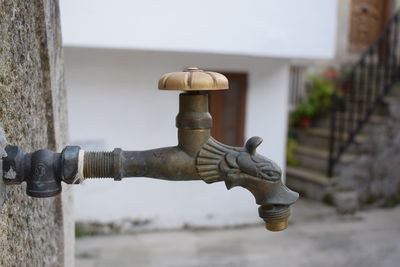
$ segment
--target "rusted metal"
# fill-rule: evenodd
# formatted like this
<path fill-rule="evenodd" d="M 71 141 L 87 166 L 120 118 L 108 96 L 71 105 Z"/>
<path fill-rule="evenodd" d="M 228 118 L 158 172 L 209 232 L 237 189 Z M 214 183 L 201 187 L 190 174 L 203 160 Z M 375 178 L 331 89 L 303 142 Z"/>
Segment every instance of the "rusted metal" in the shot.
<path fill-rule="evenodd" d="M 68 146 L 64 148 L 64 149 L 61 153 L 61 158 L 60 156 L 61 161 L 60 166 L 61 164 L 61 180 L 62 180 L 67 183 L 74 183 L 74 180 L 78 171 L 79 156 L 80 148 L 79 146 Z"/>
<path fill-rule="evenodd" d="M 55 196 L 61 192 L 61 154 L 46 150 L 39 150 L 32 153 L 27 153 L 21 148 L 17 146 L 6 146 L 7 157 L 4 160 L 4 171 L 6 172 L 15 171 L 15 177 L 4 177 L 4 182 L 7 184 L 19 184 L 25 181 L 27 182 L 26 193 L 30 196 L 40 198 Z"/>
<path fill-rule="evenodd" d="M 5 174 L 2 180 L 8 185 L 20 184 L 23 182 L 27 182 L 26 193 L 30 196 L 40 198 L 55 196 L 61 192 L 61 181 L 68 183 L 73 183 L 78 169 L 78 162 L 80 147 L 74 146 L 67 146 L 61 153 L 57 153 L 47 150 L 39 150 L 32 153 L 28 153 L 20 147 L 8 145 L 5 149 L 7 155 L 4 159 L 2 170 L 3 170 Z"/>
<path fill-rule="evenodd" d="M 266 224 L 266 228 L 272 231 L 279 231 L 287 228 L 287 222 L 289 215 L 289 207 L 298 199 L 298 194 L 287 188 L 281 181 L 281 170 L 277 164 L 256 152 L 256 148 L 262 143 L 261 137 L 253 137 L 249 139 L 244 147 L 234 147 L 223 144 L 211 137 L 212 118 L 208 111 L 208 96 L 205 90 L 213 84 L 209 79 L 219 78 L 214 83 L 213 91 L 228 85 L 220 75 L 203 74 L 196 76 L 206 80 L 195 81 L 193 76 L 188 79 L 187 71 L 182 73 L 175 73 L 171 76 L 164 76 L 160 82 L 162 89 L 173 90 L 172 84 L 182 85 L 187 92 L 180 94 L 179 112 L 176 118 L 176 125 L 178 129 L 178 145 L 174 146 L 143 151 L 124 151 L 118 148 L 111 152 L 85 152 L 83 159 L 83 178 L 113 178 L 118 181 L 125 177 L 146 177 L 167 180 L 202 180 L 207 183 L 211 183 L 223 181 L 228 189 L 239 185 L 251 192 L 260 206 L 259 214 Z M 36 197 L 45 197 L 55 195 L 61 191 L 61 181 L 71 184 L 81 182 L 77 178 L 79 173 L 80 147 L 66 147 L 61 154 L 51 152 L 47 150 L 40 150 L 33 153 L 27 153 L 18 147 L 8 146 L 5 170 L 13 168 L 16 172 L 16 178 L 13 183 L 27 182 L 27 194 Z M 196 68 L 188 71 L 202 72 Z M 202 88 L 198 92 L 192 88 Z M 183 85 L 189 82 L 188 89 Z M 12 183 L 5 178 L 6 182 Z"/>
<path fill-rule="evenodd" d="M 207 183 L 223 181 L 228 189 L 238 186 L 245 188 L 251 192 L 260 206 L 259 215 L 265 221 L 267 230 L 278 231 L 287 228 L 287 223 L 290 212 L 289 207 L 298 199 L 298 194 L 287 188 L 281 181 L 281 169 L 272 161 L 257 153 L 256 149 L 263 140 L 259 137 L 254 137 L 249 139 L 244 147 L 232 147 L 218 142 L 210 136 L 211 118 L 208 112 L 208 96 L 200 91 L 180 94 L 180 109 L 176 121 L 178 132 L 178 146 L 144 151 L 124 151 L 116 158 L 111 156 L 112 152 L 85 152 L 85 178 L 98 177 L 115 177 L 118 173 L 124 177 L 147 177 L 168 180 L 203 180 Z M 122 163 L 119 172 L 114 171 L 114 159 Z"/>

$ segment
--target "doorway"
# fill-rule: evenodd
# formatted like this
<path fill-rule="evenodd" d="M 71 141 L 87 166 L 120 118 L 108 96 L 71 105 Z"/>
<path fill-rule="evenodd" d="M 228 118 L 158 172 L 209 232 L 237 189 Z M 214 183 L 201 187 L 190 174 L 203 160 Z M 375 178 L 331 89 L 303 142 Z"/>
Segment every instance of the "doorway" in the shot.
<path fill-rule="evenodd" d="M 366 49 L 378 36 L 382 30 L 385 25 L 390 14 L 389 10 L 390 10 L 391 0 L 352 0 L 351 4 L 350 23 L 349 48 L 350 52 L 360 53 L 366 50 Z"/>
<path fill-rule="evenodd" d="M 243 146 L 244 142 L 245 120 L 246 101 L 247 81 L 247 73 L 222 73 L 229 79 L 229 90 L 217 91 L 210 92 L 209 97 L 209 109 L 213 119 L 213 127 L 211 132 L 213 137 L 219 141 L 231 146 Z"/>

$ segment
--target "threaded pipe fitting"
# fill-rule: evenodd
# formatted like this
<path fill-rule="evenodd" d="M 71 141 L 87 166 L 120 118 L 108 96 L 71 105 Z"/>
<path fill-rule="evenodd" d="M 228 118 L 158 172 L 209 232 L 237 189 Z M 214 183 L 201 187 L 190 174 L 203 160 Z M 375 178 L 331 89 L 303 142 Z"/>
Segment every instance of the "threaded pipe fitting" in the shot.
<path fill-rule="evenodd" d="M 290 215 L 290 208 L 287 206 L 260 206 L 259 209 L 259 216 L 264 220 L 266 228 L 267 229 L 271 231 L 280 231 L 285 230 L 288 226 L 288 219 Z"/>
<path fill-rule="evenodd" d="M 84 157 L 84 167 L 83 172 L 85 178 L 114 178 L 113 171 L 114 161 L 113 152 L 85 152 Z"/>

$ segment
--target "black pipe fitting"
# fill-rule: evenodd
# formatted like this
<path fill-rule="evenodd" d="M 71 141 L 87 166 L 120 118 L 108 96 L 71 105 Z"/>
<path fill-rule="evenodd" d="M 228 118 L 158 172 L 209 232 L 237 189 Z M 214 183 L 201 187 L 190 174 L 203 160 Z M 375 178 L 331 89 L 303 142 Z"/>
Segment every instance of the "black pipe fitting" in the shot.
<path fill-rule="evenodd" d="M 68 146 L 60 153 L 56 153 L 49 150 L 39 150 L 32 153 L 25 152 L 21 147 L 8 145 L 5 149 L 7 153 L 7 157 L 3 161 L 3 170 L 5 174 L 3 179 L 6 184 L 20 184 L 25 181 L 27 182 L 26 193 L 32 197 L 41 198 L 54 196 L 60 193 L 62 189 L 61 185 L 61 181 L 68 183 L 73 183 L 78 171 L 78 164 L 80 147 L 74 146 Z"/>

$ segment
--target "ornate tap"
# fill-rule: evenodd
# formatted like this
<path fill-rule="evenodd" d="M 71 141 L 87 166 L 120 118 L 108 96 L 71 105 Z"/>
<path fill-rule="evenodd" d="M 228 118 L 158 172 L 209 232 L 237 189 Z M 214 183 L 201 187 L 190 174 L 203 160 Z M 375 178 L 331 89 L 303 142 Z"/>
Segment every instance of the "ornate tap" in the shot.
<path fill-rule="evenodd" d="M 178 145 L 174 146 L 143 151 L 124 151 L 118 148 L 111 152 L 86 152 L 75 146 L 66 147 L 61 153 L 56 153 L 46 150 L 41 150 L 31 153 L 27 153 L 20 147 L 7 145 L 6 149 L 7 155 L 4 159 L 3 169 L 5 173 L 3 180 L 7 184 L 17 184 L 27 181 L 27 194 L 33 197 L 48 197 L 53 196 L 61 192 L 61 181 L 71 184 L 78 184 L 88 178 L 113 178 L 117 180 L 127 177 L 147 177 L 168 180 L 202 180 L 207 183 L 211 183 L 223 181 L 228 189 L 240 186 L 250 191 L 254 196 L 259 207 L 259 215 L 265 222 L 266 228 L 272 231 L 279 231 L 287 228 L 289 213 L 289 207 L 298 199 L 298 193 L 291 191 L 281 182 L 281 169 L 271 160 L 257 153 L 256 149 L 262 142 L 261 137 L 253 137 L 248 140 L 244 147 L 234 147 L 223 144 L 211 137 L 212 118 L 208 110 L 208 91 L 228 89 L 228 80 L 220 73 L 205 71 L 192 67 L 180 72 L 174 72 L 166 74 L 159 80 L 158 88 L 162 90 L 179 90 L 184 92 L 180 94 L 179 112 L 176 118 L 176 125 L 178 129 Z"/>

